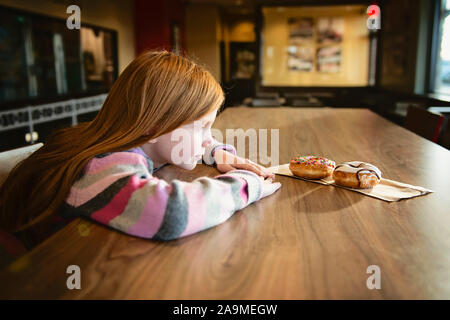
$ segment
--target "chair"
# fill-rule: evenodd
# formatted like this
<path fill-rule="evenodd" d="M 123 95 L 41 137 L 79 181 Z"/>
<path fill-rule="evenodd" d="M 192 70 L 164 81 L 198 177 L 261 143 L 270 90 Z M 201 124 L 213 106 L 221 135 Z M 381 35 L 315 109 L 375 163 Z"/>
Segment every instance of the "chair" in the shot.
<path fill-rule="evenodd" d="M 289 106 L 296 107 L 324 107 L 323 103 L 318 99 L 314 97 L 310 96 L 312 97 L 302 98 L 292 98 L 288 103 Z"/>
<path fill-rule="evenodd" d="M 285 99 L 283 98 L 253 98 L 251 104 L 254 107 L 274 107 L 283 105 L 285 103 Z"/>
<path fill-rule="evenodd" d="M 292 107 L 324 107 L 323 103 L 319 97 L 322 96 L 326 98 L 332 96 L 330 94 L 322 92 L 312 92 L 314 93 L 308 92 L 309 93 L 301 92 L 285 92 L 283 96 L 287 99 L 286 105 Z"/>
<path fill-rule="evenodd" d="M 426 109 L 410 105 L 407 111 L 407 114 L 404 123 L 404 127 L 413 132 L 423 137 L 436 143 L 438 142 L 439 137 L 445 118 L 442 114 L 431 112 Z"/>
<path fill-rule="evenodd" d="M 278 99 L 280 96 L 278 92 L 269 92 L 259 91 L 255 93 L 255 98 L 259 98 L 274 99 Z"/>
<path fill-rule="evenodd" d="M 450 125 L 447 120 L 447 124 L 445 128 L 442 133 L 440 141 L 440 145 L 450 150 Z"/>
<path fill-rule="evenodd" d="M 43 146 L 43 143 L 38 143 L 32 145 L 7 151 L 0 153 L 0 186 L 5 181 L 9 173 L 14 167 L 16 164 L 25 159 L 38 149 Z M 0 268 L 4 267 L 22 255 L 27 252 L 27 251 L 23 244 L 13 235 L 0 229 Z"/>
<path fill-rule="evenodd" d="M 5 181 L 9 173 L 13 168 L 16 164 L 25 159 L 38 149 L 43 146 L 43 143 L 38 143 L 32 145 L 19 148 L 3 152 L 0 153 L 0 185 Z"/>

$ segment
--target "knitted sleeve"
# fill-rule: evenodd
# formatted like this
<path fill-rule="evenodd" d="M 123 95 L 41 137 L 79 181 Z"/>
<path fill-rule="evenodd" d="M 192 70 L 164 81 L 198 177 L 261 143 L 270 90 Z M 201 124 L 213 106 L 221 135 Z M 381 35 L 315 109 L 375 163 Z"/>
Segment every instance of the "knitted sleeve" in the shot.
<path fill-rule="evenodd" d="M 232 216 L 235 211 L 239 210 L 260 199 L 262 194 L 262 181 L 255 173 L 244 170 L 235 170 L 213 177 L 200 177 L 191 182 L 175 180 L 169 183 L 152 175 L 151 164 L 146 157 L 140 154 L 129 152 L 114 152 L 104 157 L 91 159 L 84 169 L 83 174 L 73 185 L 62 208 L 61 214 L 66 217 L 83 216 L 131 235 L 156 240 L 171 240 L 190 235 L 222 223 Z"/>

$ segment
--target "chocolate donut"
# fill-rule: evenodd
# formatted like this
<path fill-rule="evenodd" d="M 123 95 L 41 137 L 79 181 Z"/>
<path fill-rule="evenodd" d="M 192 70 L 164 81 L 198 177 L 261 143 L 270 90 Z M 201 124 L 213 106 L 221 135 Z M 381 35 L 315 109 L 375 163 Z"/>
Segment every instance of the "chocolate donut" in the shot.
<path fill-rule="evenodd" d="M 375 166 L 371 164 L 359 161 L 350 161 L 337 165 L 333 172 L 333 177 L 335 184 L 347 187 L 363 189 L 372 188 L 380 182 L 381 178 L 381 171 Z"/>

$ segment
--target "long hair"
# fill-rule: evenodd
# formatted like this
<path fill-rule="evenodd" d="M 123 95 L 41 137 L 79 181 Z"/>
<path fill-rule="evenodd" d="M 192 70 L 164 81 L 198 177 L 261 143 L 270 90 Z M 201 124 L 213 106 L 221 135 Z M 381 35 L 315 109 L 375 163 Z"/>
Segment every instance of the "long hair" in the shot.
<path fill-rule="evenodd" d="M 163 50 L 146 51 L 129 64 L 114 83 L 100 111 L 92 121 L 55 131 L 44 145 L 30 156 L 16 165 L 0 188 L 0 228 L 7 231 L 22 231 L 55 215 L 64 201 L 74 182 L 80 177 L 83 169 L 90 159 L 99 154 L 126 150 L 142 145 L 152 139 L 169 132 L 185 124 L 199 119 L 210 112 L 221 107 L 224 100 L 224 94 L 221 87 L 206 68 L 191 59 Z"/>

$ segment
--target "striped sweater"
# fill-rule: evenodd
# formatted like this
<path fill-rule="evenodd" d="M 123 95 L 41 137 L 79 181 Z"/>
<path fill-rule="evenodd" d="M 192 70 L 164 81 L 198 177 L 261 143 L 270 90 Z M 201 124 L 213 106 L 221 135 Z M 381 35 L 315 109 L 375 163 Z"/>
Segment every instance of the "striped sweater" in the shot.
<path fill-rule="evenodd" d="M 233 170 L 225 174 L 220 174 L 213 178 L 201 177 L 189 183 L 174 179 L 171 183 L 154 177 L 153 173 L 162 167 L 154 168 L 151 160 L 139 147 L 130 150 L 99 155 L 89 161 L 72 187 L 57 215 L 52 216 L 51 221 L 41 226 L 10 234 L 0 230 L 0 268 L 10 263 L 43 241 L 78 217 L 86 217 L 131 235 L 156 240 L 170 240 L 186 236 L 217 225 L 227 220 L 236 211 L 245 207 L 261 198 L 262 190 L 262 182 L 255 173 L 244 170 Z M 207 148 L 202 160 L 209 165 L 215 165 L 213 155 L 218 148 L 225 149 L 236 154 L 235 147 L 215 142 Z"/>
<path fill-rule="evenodd" d="M 233 213 L 260 199 L 262 194 L 262 181 L 255 173 L 244 170 L 234 170 L 213 177 L 200 177 L 191 182 L 174 180 L 170 183 L 153 176 L 154 170 L 152 160 L 138 147 L 130 150 L 99 155 L 89 161 L 83 170 L 81 177 L 72 186 L 60 213 L 66 219 L 80 216 L 88 218 L 133 236 L 157 240 L 171 240 L 190 235 L 222 223 L 231 217 Z M 207 164 L 214 165 L 212 156 L 217 148 L 223 148 L 235 153 L 234 147 L 216 142 L 206 149 L 203 159 Z"/>

